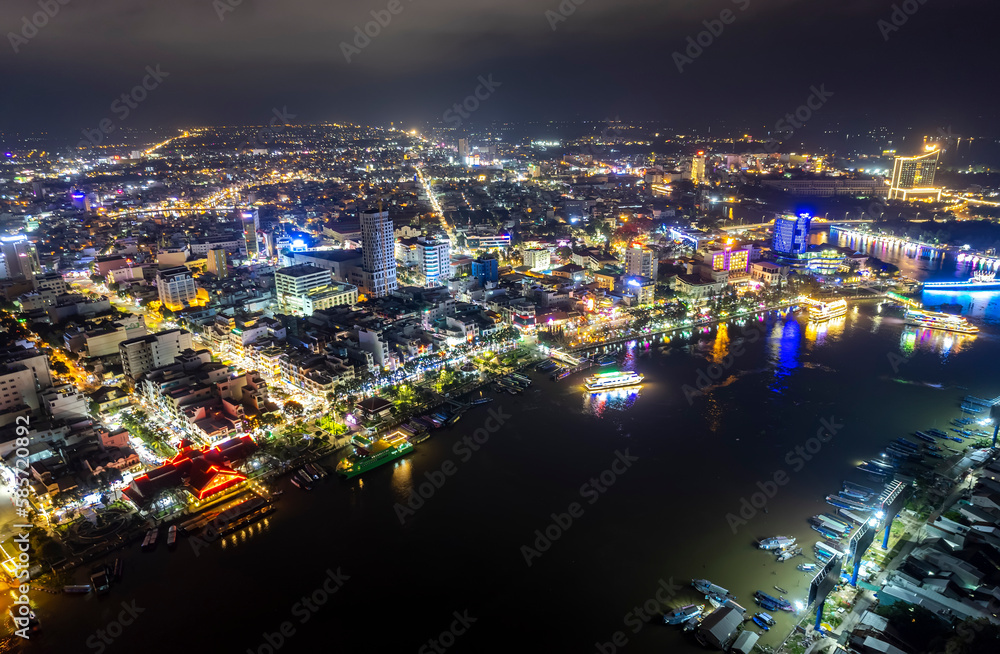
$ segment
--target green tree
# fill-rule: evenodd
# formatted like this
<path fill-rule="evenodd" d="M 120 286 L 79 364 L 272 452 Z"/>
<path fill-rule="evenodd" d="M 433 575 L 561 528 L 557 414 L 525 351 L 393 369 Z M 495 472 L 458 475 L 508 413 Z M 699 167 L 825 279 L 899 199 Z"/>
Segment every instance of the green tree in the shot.
<path fill-rule="evenodd" d="M 294 418 L 301 417 L 304 413 L 304 406 L 297 401 L 291 400 L 284 404 L 284 411 L 287 416 Z"/>

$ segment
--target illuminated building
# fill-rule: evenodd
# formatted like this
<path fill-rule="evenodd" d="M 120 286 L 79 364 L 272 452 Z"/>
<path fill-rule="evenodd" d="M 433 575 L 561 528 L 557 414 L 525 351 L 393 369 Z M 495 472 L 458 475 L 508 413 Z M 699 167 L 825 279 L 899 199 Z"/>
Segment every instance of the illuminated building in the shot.
<path fill-rule="evenodd" d="M 704 259 L 705 263 L 709 265 L 713 271 L 725 271 L 731 273 L 731 276 L 740 276 L 745 275 L 749 272 L 752 246 L 745 247 L 747 248 L 731 249 L 728 247 L 724 250 L 713 250 L 705 254 Z"/>
<path fill-rule="evenodd" d="M 908 200 L 912 195 L 935 196 L 939 202 L 941 198 L 941 189 L 933 188 L 941 151 L 936 149 L 915 157 L 896 157 L 894 165 L 892 179 L 889 191 L 889 200 L 895 199 Z"/>
<path fill-rule="evenodd" d="M 475 235 L 469 235 L 466 237 L 468 249 L 473 250 L 484 249 L 488 250 L 492 249 L 507 248 L 511 246 L 511 238 L 509 234 L 499 234 L 497 235 L 489 235 L 485 236 Z"/>
<path fill-rule="evenodd" d="M 528 267 L 533 271 L 542 271 L 549 268 L 551 259 L 549 251 L 543 248 L 532 248 L 523 250 L 522 255 L 522 261 L 523 265 Z"/>
<path fill-rule="evenodd" d="M 0 251 L 3 255 L 3 265 L 0 269 L 0 278 L 11 279 L 25 279 L 32 283 L 35 275 L 41 272 L 37 251 L 34 245 L 28 241 L 24 234 L 16 236 L 12 236 L 0 238 Z"/>
<path fill-rule="evenodd" d="M 119 343 L 119 353 L 122 359 L 123 367 L 125 375 L 134 380 L 144 373 L 154 369 L 162 367 L 172 363 L 181 352 L 192 348 L 192 334 L 185 330 L 175 329 L 130 339 Z"/>
<path fill-rule="evenodd" d="M 658 255 L 656 251 L 648 247 L 644 247 L 639 245 L 633 245 L 627 249 L 625 254 L 626 274 L 630 276 L 640 276 L 655 280 L 658 278 Z"/>
<path fill-rule="evenodd" d="M 691 181 L 697 185 L 705 182 L 706 164 L 706 157 L 704 151 L 700 151 L 692 158 L 691 175 Z"/>
<path fill-rule="evenodd" d="M 282 268 L 275 272 L 275 278 L 276 298 L 280 312 L 294 315 L 303 315 L 306 298 L 310 291 L 330 287 L 333 282 L 332 270 L 308 264 L 298 264 L 298 265 Z"/>
<path fill-rule="evenodd" d="M 779 216 L 775 221 L 772 250 L 779 255 L 797 255 L 805 253 L 808 247 L 808 238 L 811 221 L 811 214 L 803 213 L 796 216 Z"/>
<path fill-rule="evenodd" d="M 225 249 L 219 248 L 209 250 L 207 258 L 207 270 L 219 277 L 227 277 L 228 273 L 227 258 Z"/>
<path fill-rule="evenodd" d="M 259 214 L 257 210 L 242 212 L 241 216 L 246 247 L 247 256 L 251 258 L 256 256 L 259 252 L 258 239 L 257 234 L 259 230 Z"/>
<path fill-rule="evenodd" d="M 428 287 L 437 286 L 447 281 L 450 275 L 450 243 L 447 238 L 429 238 L 419 237 L 416 243 L 416 256 L 420 271 L 424 279 L 424 285 Z"/>
<path fill-rule="evenodd" d="M 871 179 L 854 179 L 832 178 L 808 179 L 782 179 L 765 179 L 760 182 L 763 186 L 782 191 L 796 196 L 821 197 L 847 196 L 852 197 L 879 197 L 884 196 L 889 192 L 889 187 L 883 178 Z"/>
<path fill-rule="evenodd" d="M 184 266 L 177 266 L 158 271 L 156 279 L 159 298 L 163 306 L 172 310 L 177 310 L 196 303 L 197 297 L 197 286 L 189 269 Z"/>
<path fill-rule="evenodd" d="M 180 452 L 161 466 L 135 478 L 123 492 L 123 496 L 142 509 L 146 508 L 161 491 L 180 487 L 189 492 L 196 500 L 200 501 L 236 487 L 247 480 L 247 476 L 235 469 L 236 465 L 257 451 L 257 446 L 249 436 L 228 440 L 213 447 L 195 449 L 189 441 L 182 441 Z"/>
<path fill-rule="evenodd" d="M 474 259 L 471 264 L 471 275 L 479 280 L 480 284 L 484 286 L 487 283 L 497 283 L 499 279 L 499 262 L 495 259 Z"/>
<path fill-rule="evenodd" d="M 360 218 L 362 235 L 363 275 L 363 291 L 369 297 L 382 297 L 390 294 L 397 289 L 395 253 L 394 248 L 394 230 L 388 211 L 362 212 Z"/>
<path fill-rule="evenodd" d="M 653 303 L 656 283 L 653 279 L 643 276 L 633 275 L 625 278 L 624 290 L 629 294 L 635 296 L 637 304 L 641 306 Z"/>

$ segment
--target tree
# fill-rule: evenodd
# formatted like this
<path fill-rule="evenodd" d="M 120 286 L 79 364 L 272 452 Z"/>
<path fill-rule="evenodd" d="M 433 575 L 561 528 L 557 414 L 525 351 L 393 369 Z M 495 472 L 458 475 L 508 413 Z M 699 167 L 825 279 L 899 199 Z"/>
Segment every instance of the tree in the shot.
<path fill-rule="evenodd" d="M 52 370 L 58 374 L 62 375 L 66 375 L 70 373 L 70 369 L 68 365 L 64 362 L 60 360 L 55 360 L 51 366 Z"/>
<path fill-rule="evenodd" d="M 276 413 L 266 413 L 259 416 L 259 421 L 262 426 L 278 426 L 284 423 L 284 418 Z"/>
<path fill-rule="evenodd" d="M 301 417 L 304 413 L 304 406 L 297 401 L 291 400 L 284 404 L 284 411 L 286 415 L 294 418 Z"/>

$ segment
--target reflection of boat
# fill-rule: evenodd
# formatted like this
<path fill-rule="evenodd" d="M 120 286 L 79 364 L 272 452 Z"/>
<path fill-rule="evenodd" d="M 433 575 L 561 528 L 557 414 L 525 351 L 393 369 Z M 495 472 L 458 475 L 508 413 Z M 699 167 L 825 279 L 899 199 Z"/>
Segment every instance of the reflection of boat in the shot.
<path fill-rule="evenodd" d="M 951 314 L 911 309 L 906 312 L 905 317 L 906 324 L 924 328 L 957 332 L 967 334 L 975 334 L 979 332 L 979 328 L 971 324 L 963 317 Z"/>
<path fill-rule="evenodd" d="M 621 372 L 599 373 L 587 379 L 585 385 L 587 390 L 593 392 L 599 392 L 616 388 L 639 385 L 643 380 L 645 376 L 632 372 Z"/>
<path fill-rule="evenodd" d="M 846 315 L 848 306 L 846 300 L 838 300 L 828 303 L 818 302 L 809 306 L 809 319 L 813 321 L 824 321 L 841 316 Z"/>

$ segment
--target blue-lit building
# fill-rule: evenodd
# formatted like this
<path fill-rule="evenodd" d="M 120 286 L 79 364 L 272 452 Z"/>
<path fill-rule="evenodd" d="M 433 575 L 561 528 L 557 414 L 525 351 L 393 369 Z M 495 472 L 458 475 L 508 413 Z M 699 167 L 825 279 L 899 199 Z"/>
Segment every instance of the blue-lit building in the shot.
<path fill-rule="evenodd" d="M 497 283 L 499 279 L 499 263 L 497 259 L 474 259 L 471 264 L 471 274 L 479 280 L 480 284 L 484 285 L 488 282 Z"/>
<path fill-rule="evenodd" d="M 772 250 L 778 255 L 800 255 L 806 253 L 808 246 L 808 239 L 811 222 L 811 214 L 803 213 L 796 216 L 779 216 L 775 222 Z"/>

